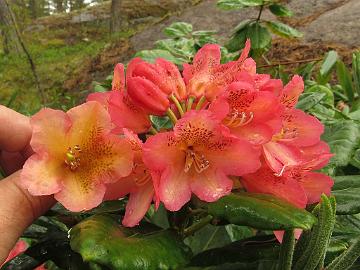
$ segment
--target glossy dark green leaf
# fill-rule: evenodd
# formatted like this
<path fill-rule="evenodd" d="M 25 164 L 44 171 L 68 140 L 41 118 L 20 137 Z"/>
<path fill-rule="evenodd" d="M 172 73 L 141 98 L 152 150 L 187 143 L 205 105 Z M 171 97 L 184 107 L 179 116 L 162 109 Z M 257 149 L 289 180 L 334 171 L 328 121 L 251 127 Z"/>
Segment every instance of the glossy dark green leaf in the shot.
<path fill-rule="evenodd" d="M 360 213 L 360 175 L 349 175 L 345 176 L 339 176 L 335 178 L 335 182 L 332 193 L 336 197 L 337 205 L 337 213 L 343 215 L 353 214 Z"/>
<path fill-rule="evenodd" d="M 280 245 L 273 235 L 268 236 L 262 236 L 249 238 L 239 241 L 234 242 L 225 246 L 216 248 L 210 249 L 198 254 L 191 259 L 190 266 L 198 266 L 204 267 L 208 266 L 223 265 L 226 263 L 231 264 L 238 263 L 242 263 L 250 266 L 252 262 L 263 260 L 273 260 L 277 259 L 280 249 Z"/>
<path fill-rule="evenodd" d="M 301 228 L 308 231 L 316 221 L 316 218 L 310 213 L 302 209 L 297 208 L 287 202 L 270 195 L 264 194 L 239 193 L 226 196 L 213 203 L 208 203 L 208 212 L 216 218 L 223 219 L 233 224 L 240 225 L 244 225 L 259 229 L 278 230 Z"/>
<path fill-rule="evenodd" d="M 279 4 L 273 4 L 269 6 L 269 10 L 275 15 L 279 17 L 289 17 L 293 16 L 293 12 L 291 10 L 284 6 Z"/>
<path fill-rule="evenodd" d="M 220 0 L 217 2 L 217 6 L 222 9 L 227 10 L 232 10 L 244 8 L 248 7 L 261 6 L 264 2 L 264 0 Z"/>
<path fill-rule="evenodd" d="M 321 138 L 326 141 L 329 145 L 334 156 L 330 161 L 330 165 L 341 166 L 345 166 L 351 161 L 352 155 L 355 150 L 357 146 L 360 133 L 359 131 L 359 127 L 354 121 L 348 120 L 340 120 L 330 124 L 326 124 L 324 133 Z"/>
<path fill-rule="evenodd" d="M 282 37 L 289 38 L 299 38 L 303 36 L 303 33 L 302 33 L 294 28 L 293 28 L 290 26 L 283 23 L 277 22 L 268 21 L 267 20 L 266 25 L 270 30 L 273 33 Z"/>
<path fill-rule="evenodd" d="M 330 74 L 338 59 L 338 55 L 336 51 L 329 51 L 326 55 L 324 60 L 321 65 L 317 79 L 319 83 L 324 84 L 330 79 Z"/>
<path fill-rule="evenodd" d="M 73 250 L 81 254 L 84 261 L 89 262 L 93 262 L 107 267 L 114 270 L 119 269 L 174 269 L 186 264 L 191 254 L 189 250 L 177 236 L 172 231 L 161 231 L 145 235 L 141 234 L 134 234 L 132 230 L 120 226 L 119 223 L 109 216 L 101 215 L 96 215 L 74 226 L 70 233 L 70 243 Z"/>
<path fill-rule="evenodd" d="M 342 61 L 338 60 L 336 66 L 337 76 L 340 84 L 344 90 L 349 100 L 352 101 L 354 98 L 354 90 L 352 82 L 352 78 L 350 73 L 348 69 L 347 69 L 345 65 Z"/>
<path fill-rule="evenodd" d="M 164 34 L 170 37 L 182 37 L 187 35 L 191 33 L 193 28 L 191 24 L 183 22 L 174 22 L 176 23 L 172 23 L 168 28 L 167 26 L 164 30 Z"/>
<path fill-rule="evenodd" d="M 244 47 L 245 42 L 247 38 L 247 33 L 246 29 L 242 29 L 234 34 L 228 41 L 225 45 L 229 52 L 234 52 L 238 51 Z"/>
<path fill-rule="evenodd" d="M 254 235 L 254 231 L 248 227 L 244 226 L 239 226 L 230 224 L 223 226 L 215 226 L 209 224 L 185 239 L 185 243 L 191 248 L 193 253 L 197 254 L 206 250 L 224 246 L 232 242 L 240 240 Z"/>

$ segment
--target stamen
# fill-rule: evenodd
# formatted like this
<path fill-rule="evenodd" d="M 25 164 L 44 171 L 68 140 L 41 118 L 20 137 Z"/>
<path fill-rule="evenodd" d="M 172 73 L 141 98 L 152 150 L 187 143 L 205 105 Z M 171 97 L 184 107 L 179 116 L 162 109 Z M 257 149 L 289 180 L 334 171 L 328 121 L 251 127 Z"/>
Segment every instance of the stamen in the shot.
<path fill-rule="evenodd" d="M 283 166 L 280 172 L 278 173 L 274 173 L 275 176 L 280 177 L 281 177 L 285 170 L 286 166 L 287 165 L 283 165 Z"/>
<path fill-rule="evenodd" d="M 72 149 L 72 147 L 69 147 L 67 152 L 65 155 L 66 157 L 64 161 L 71 171 L 75 171 L 80 165 L 80 155 L 82 151 L 79 145 L 75 145 Z"/>
<path fill-rule="evenodd" d="M 207 169 L 209 167 L 210 163 L 205 157 L 203 154 L 199 154 L 194 151 L 190 149 L 189 148 L 186 152 L 186 156 L 185 161 L 184 171 L 187 173 L 193 165 L 197 173 L 200 173 Z"/>
<path fill-rule="evenodd" d="M 247 125 L 249 123 L 253 120 L 254 116 L 253 112 L 249 112 L 249 115 L 248 115 L 244 112 L 239 113 L 237 110 L 235 110 L 230 114 L 231 118 L 227 117 L 225 120 L 225 123 L 227 126 L 236 127 Z"/>

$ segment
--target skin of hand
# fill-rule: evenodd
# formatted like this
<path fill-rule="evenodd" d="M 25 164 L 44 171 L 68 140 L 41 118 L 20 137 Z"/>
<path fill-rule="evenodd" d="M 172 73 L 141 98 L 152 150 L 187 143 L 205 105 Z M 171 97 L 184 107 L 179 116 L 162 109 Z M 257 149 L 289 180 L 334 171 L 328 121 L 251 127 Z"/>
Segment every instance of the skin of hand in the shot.
<path fill-rule="evenodd" d="M 37 197 L 30 195 L 28 191 L 23 189 L 19 184 L 20 171 L 25 161 L 33 153 L 29 144 L 31 137 L 31 133 L 30 119 L 27 117 L 12 110 L 0 105 L 0 163 L 1 167 L 8 176 L 4 179 L 0 180 L 0 266 L 4 262 L 13 247 L 25 229 L 37 218 L 46 212 L 55 202 L 53 196 L 41 196 Z"/>

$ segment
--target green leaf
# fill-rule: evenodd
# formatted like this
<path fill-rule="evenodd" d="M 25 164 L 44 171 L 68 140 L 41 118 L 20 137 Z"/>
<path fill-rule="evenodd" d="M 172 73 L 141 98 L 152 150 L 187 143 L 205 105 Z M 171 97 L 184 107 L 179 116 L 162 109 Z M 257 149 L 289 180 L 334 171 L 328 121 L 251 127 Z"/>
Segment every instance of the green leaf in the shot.
<path fill-rule="evenodd" d="M 272 38 L 268 30 L 257 22 L 249 24 L 245 27 L 246 31 L 246 37 L 251 39 L 251 48 L 254 50 L 264 50 L 270 46 Z"/>
<path fill-rule="evenodd" d="M 196 37 L 205 37 L 212 36 L 218 32 L 214 30 L 207 30 L 209 31 L 203 30 L 200 31 L 196 31 L 192 32 L 192 35 Z"/>
<path fill-rule="evenodd" d="M 238 225 L 244 225 L 259 229 L 278 230 L 284 230 L 296 228 L 301 228 L 308 231 L 316 221 L 316 219 L 313 215 L 306 211 L 295 207 L 289 203 L 270 195 L 264 194 L 239 193 L 226 196 L 213 203 L 207 205 L 209 214 L 210 214 L 217 218 L 226 220 L 230 223 Z"/>
<path fill-rule="evenodd" d="M 360 175 L 349 175 L 345 176 L 339 176 L 335 177 L 335 183 L 332 190 L 332 195 L 334 195 L 336 199 L 337 203 L 337 214 L 343 215 L 354 214 L 360 213 Z"/>
<path fill-rule="evenodd" d="M 184 63 L 184 61 L 183 60 L 176 57 L 169 52 L 170 51 L 158 49 L 153 49 L 155 50 L 143 50 L 136 53 L 134 57 L 139 57 L 146 61 L 150 62 L 154 62 L 157 58 L 163 58 L 169 61 L 179 65 Z"/>
<path fill-rule="evenodd" d="M 334 260 L 331 264 L 327 266 L 326 270 L 338 270 L 349 269 L 355 262 L 359 257 L 360 255 L 360 237 L 358 237 L 350 247 L 340 256 Z"/>
<path fill-rule="evenodd" d="M 289 17 L 293 16 L 293 12 L 291 10 L 284 6 L 279 4 L 273 4 L 269 6 L 270 11 L 275 15 L 281 17 Z"/>
<path fill-rule="evenodd" d="M 352 58 L 352 68 L 353 76 L 354 86 L 358 94 L 360 95 L 360 51 L 353 53 Z"/>
<path fill-rule="evenodd" d="M 336 51 L 329 51 L 326 56 L 320 68 L 317 80 L 320 84 L 324 84 L 327 83 L 330 78 L 330 73 L 335 65 L 338 59 L 338 55 Z"/>
<path fill-rule="evenodd" d="M 242 29 L 234 34 L 227 42 L 225 45 L 229 52 L 236 52 L 243 48 L 246 40 L 247 38 L 247 34 L 246 29 Z"/>
<path fill-rule="evenodd" d="M 299 38 L 303 36 L 303 33 L 295 29 L 290 26 L 279 22 L 274 22 L 268 21 L 267 20 L 266 25 L 270 31 L 274 32 L 273 33 L 282 37 L 289 38 Z"/>
<path fill-rule="evenodd" d="M 173 127 L 173 124 L 169 117 L 165 116 L 164 117 L 156 116 L 150 116 L 151 121 L 153 125 L 156 130 L 161 131 L 159 130 L 169 129 Z"/>
<path fill-rule="evenodd" d="M 96 84 L 94 87 L 94 92 L 105 92 L 109 91 L 109 89 L 100 84 Z"/>
<path fill-rule="evenodd" d="M 325 93 L 303 93 L 300 97 L 298 103 L 296 104 L 296 108 L 306 111 L 310 109 L 320 102 L 326 95 Z"/>
<path fill-rule="evenodd" d="M 217 7 L 218 7 L 225 10 L 231 10 L 240 9 L 248 7 L 260 6 L 264 4 L 264 0 L 219 0 L 217 3 Z"/>
<path fill-rule="evenodd" d="M 191 33 L 193 29 L 192 25 L 188 23 L 182 22 L 174 22 L 176 23 L 172 23 L 168 28 L 167 26 L 164 30 L 164 34 L 170 37 L 183 37 Z"/>
<path fill-rule="evenodd" d="M 129 229 L 120 226 L 119 223 L 109 216 L 101 215 L 96 215 L 76 225 L 70 232 L 70 244 L 73 250 L 80 253 L 85 262 L 92 262 L 113 269 L 174 269 L 178 267 L 183 266 L 187 263 L 190 256 L 190 251 L 176 235 L 172 231 L 165 230 L 145 235 L 139 234 L 135 234 Z"/>
<path fill-rule="evenodd" d="M 351 75 L 349 71 L 346 67 L 344 63 L 338 59 L 336 67 L 337 69 L 337 76 L 340 83 L 340 84 L 344 90 L 350 102 L 351 101 L 354 99 L 354 91 L 351 78 Z"/>
<path fill-rule="evenodd" d="M 252 267 L 254 262 L 257 262 L 256 265 L 262 260 L 276 260 L 278 256 L 280 248 L 279 244 L 273 235 L 268 236 L 258 236 L 249 238 L 234 242 L 224 246 L 207 250 L 193 257 L 189 265 L 205 267 L 210 266 L 215 266 L 229 265 L 229 268 L 224 269 L 258 269 Z M 230 268 L 230 264 L 234 264 L 236 263 L 241 263 L 242 268 Z M 249 268 L 245 268 L 246 265 Z"/>
<path fill-rule="evenodd" d="M 330 145 L 331 151 L 335 156 L 331 160 L 329 164 L 337 166 L 346 166 L 351 161 L 352 155 L 356 148 L 358 143 L 359 135 L 359 127 L 354 121 L 348 120 L 342 120 L 329 124 L 325 124 L 325 131 L 323 135 L 322 134 L 322 139 L 326 141 Z"/>

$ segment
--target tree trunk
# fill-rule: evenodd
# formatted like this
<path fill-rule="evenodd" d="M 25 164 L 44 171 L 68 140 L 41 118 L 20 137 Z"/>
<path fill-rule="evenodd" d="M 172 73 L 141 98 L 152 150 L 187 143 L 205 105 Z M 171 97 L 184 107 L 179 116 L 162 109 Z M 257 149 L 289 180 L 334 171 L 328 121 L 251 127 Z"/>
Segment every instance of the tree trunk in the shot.
<path fill-rule="evenodd" d="M 5 0 L 0 0 L 0 23 L 1 31 L 3 38 L 3 42 L 4 52 L 7 53 L 13 52 L 16 53 L 21 53 L 22 51 L 21 45 L 18 39 L 16 31 L 16 24 L 15 26 L 11 17 L 11 12 Z"/>
<path fill-rule="evenodd" d="M 128 21 L 123 12 L 121 12 L 121 4 L 122 0 L 112 0 L 111 5 L 111 13 L 110 28 L 110 32 L 113 33 L 120 30 L 121 29 L 128 27 Z"/>

